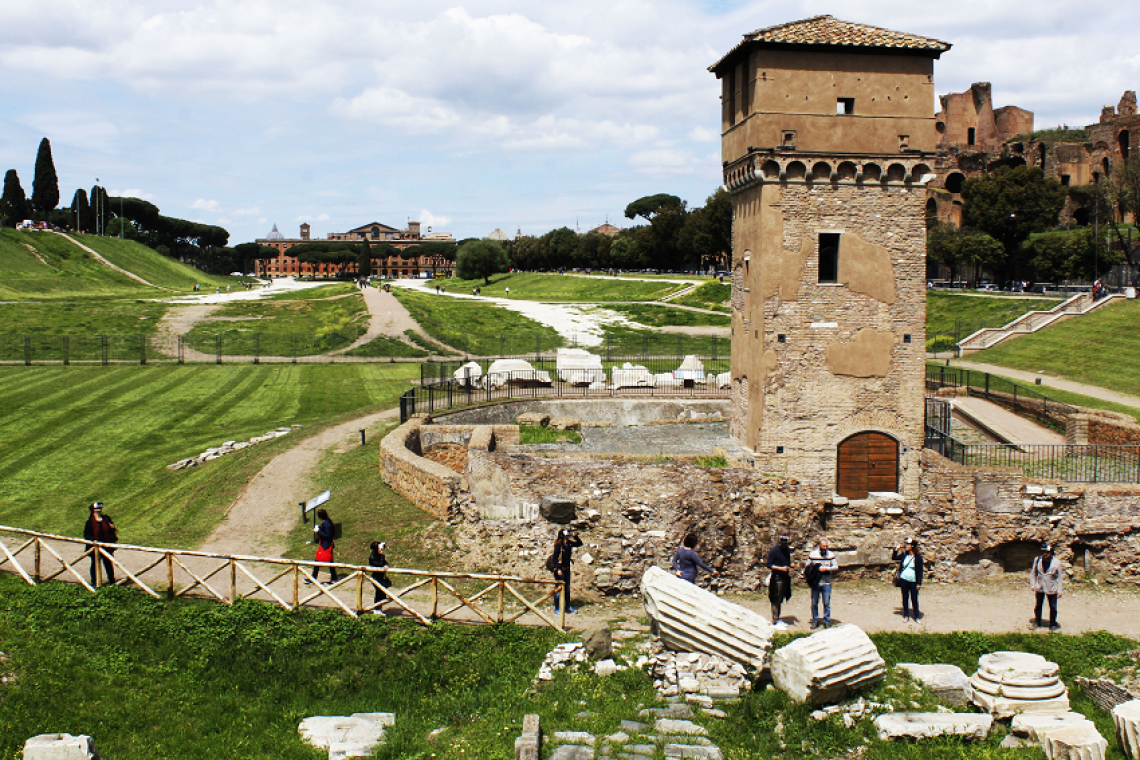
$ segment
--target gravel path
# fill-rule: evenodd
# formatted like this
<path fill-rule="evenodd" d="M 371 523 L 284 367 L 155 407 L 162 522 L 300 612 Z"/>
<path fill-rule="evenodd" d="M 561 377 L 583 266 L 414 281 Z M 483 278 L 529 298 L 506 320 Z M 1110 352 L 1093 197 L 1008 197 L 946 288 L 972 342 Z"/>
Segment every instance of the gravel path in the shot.
<path fill-rule="evenodd" d="M 1012 378 L 1033 385 L 1037 380 L 1041 381 L 1042 392 L 1048 395 L 1047 388 L 1051 386 L 1066 391 L 1136 408 L 1140 408 L 1140 396 L 1126 394 L 1095 386 L 1055 377 L 1042 372 L 1036 373 L 976 362 L 957 360 L 951 360 L 950 366 L 990 373 Z"/>

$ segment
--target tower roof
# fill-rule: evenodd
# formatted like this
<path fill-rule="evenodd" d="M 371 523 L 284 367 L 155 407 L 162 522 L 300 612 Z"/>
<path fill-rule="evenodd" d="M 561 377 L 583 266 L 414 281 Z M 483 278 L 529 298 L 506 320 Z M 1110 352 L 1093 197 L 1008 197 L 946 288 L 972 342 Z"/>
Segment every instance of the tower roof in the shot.
<path fill-rule="evenodd" d="M 284 240 L 284 236 L 280 232 L 276 224 L 274 224 L 273 228 L 266 238 L 268 240 Z"/>
<path fill-rule="evenodd" d="M 806 19 L 763 28 L 744 35 L 743 40 L 709 69 L 714 72 L 744 47 L 757 44 L 762 45 L 782 46 L 889 50 L 937 56 L 950 49 L 951 44 L 940 40 L 837 19 L 829 15 L 821 15 Z"/>

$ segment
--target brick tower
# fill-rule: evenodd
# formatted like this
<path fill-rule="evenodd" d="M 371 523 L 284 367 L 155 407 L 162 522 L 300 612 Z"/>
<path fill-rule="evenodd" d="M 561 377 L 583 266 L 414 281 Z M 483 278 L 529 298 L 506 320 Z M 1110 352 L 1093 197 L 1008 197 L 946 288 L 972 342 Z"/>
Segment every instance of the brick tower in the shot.
<path fill-rule="evenodd" d="M 951 45 L 935 40 L 821 16 L 755 31 L 710 68 L 722 83 L 722 151 L 724 183 L 733 197 L 732 394 L 731 433 L 755 453 L 757 468 L 795 476 L 818 493 L 861 498 L 875 491 L 896 492 L 911 500 L 918 496 L 919 458 L 924 432 L 925 268 L 925 187 L 933 175 L 935 141 L 933 62 Z"/>

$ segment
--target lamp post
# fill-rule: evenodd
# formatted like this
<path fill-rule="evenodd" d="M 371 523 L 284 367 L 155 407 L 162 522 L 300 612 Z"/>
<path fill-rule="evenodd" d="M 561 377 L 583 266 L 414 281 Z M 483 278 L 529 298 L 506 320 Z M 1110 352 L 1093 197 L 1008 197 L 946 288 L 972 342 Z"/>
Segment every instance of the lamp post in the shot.
<path fill-rule="evenodd" d="M 96 189 L 96 234 L 97 236 L 101 234 L 101 216 L 100 212 L 102 191 L 100 184 L 100 180 L 97 176 L 95 189 Z"/>

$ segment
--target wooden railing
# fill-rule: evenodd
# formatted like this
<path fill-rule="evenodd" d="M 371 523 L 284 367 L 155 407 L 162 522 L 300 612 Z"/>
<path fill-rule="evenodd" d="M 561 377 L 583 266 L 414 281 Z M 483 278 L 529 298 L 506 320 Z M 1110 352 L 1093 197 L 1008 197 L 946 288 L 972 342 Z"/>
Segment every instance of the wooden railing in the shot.
<path fill-rule="evenodd" d="M 370 566 L 215 553 L 96 542 L 0 525 L 0 570 L 16 573 L 31 585 L 57 579 L 73 582 L 93 593 L 104 580 L 104 560 L 112 563 L 119 586 L 132 585 L 154 598 L 174 598 L 193 595 L 212 599 L 228 605 L 242 598 L 263 600 L 288 610 L 304 607 L 335 607 L 350 617 L 372 612 L 385 604 L 394 605 L 400 614 L 426 625 L 435 620 L 488 624 L 519 621 L 565 630 L 565 603 L 553 619 L 543 609 L 564 587 L 557 581 L 488 574 L 429 571 L 390 567 L 386 572 L 393 585 L 386 589 L 371 576 L 378 569 Z M 310 576 L 316 568 L 335 568 L 341 577 L 334 583 L 314 583 Z M 90 568 L 77 566 L 84 560 L 93 561 L 94 583 L 89 582 Z M 380 591 L 381 603 L 366 599 L 366 593 Z"/>

